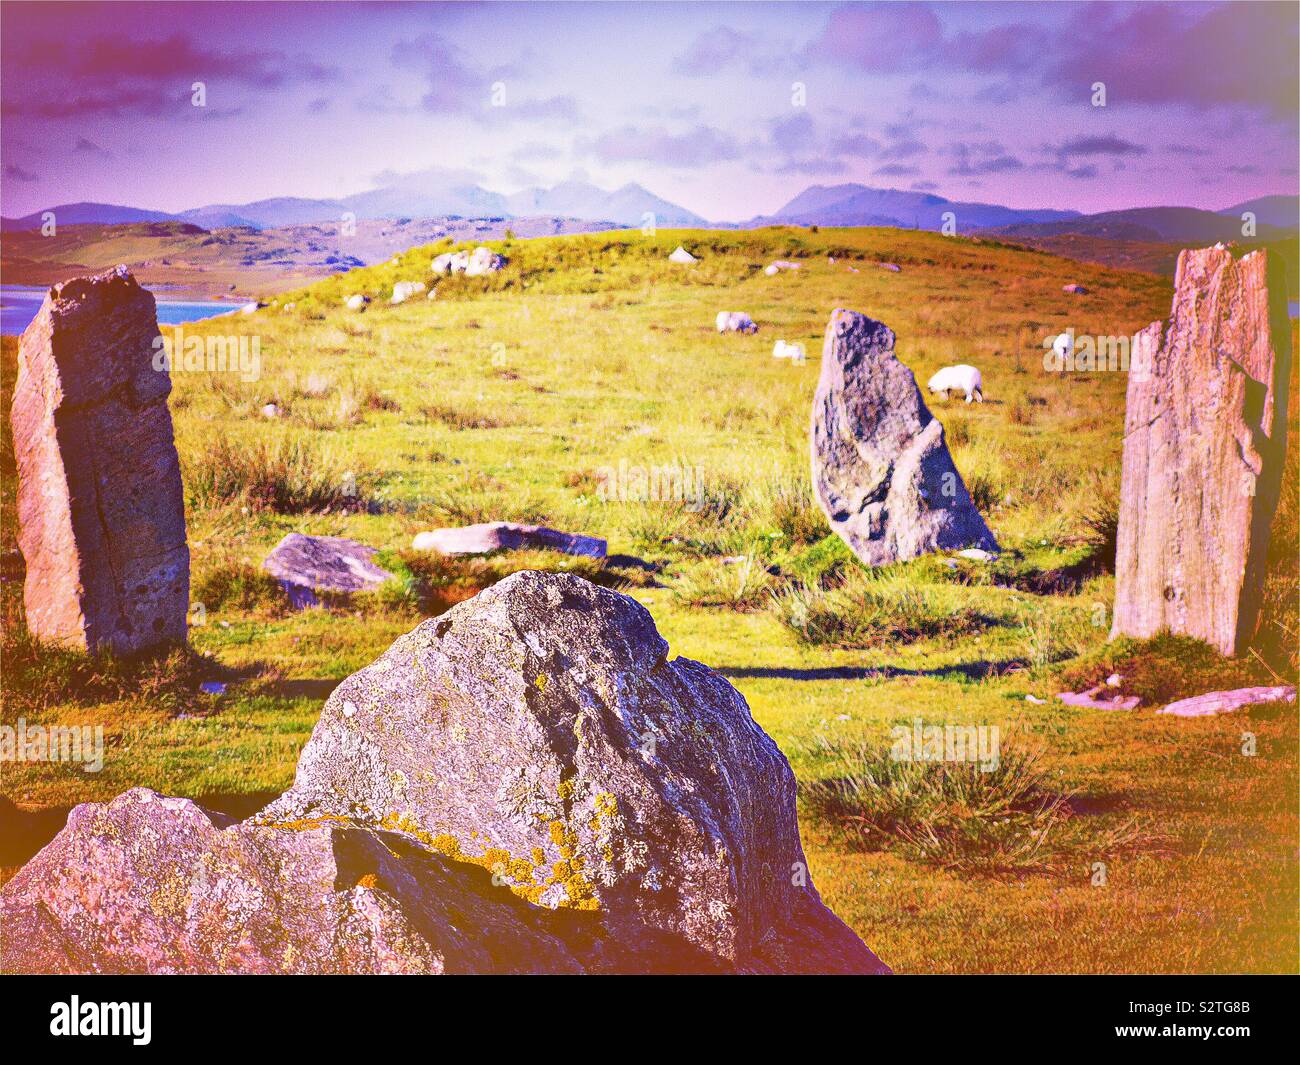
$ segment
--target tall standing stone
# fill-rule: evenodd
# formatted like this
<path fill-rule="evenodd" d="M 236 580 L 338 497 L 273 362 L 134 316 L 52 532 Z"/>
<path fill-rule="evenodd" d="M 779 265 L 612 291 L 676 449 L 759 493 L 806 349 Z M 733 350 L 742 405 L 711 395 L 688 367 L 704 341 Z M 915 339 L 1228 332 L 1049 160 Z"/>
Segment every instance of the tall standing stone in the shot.
<path fill-rule="evenodd" d="M 813 405 L 811 432 L 812 473 L 815 496 L 834 529 L 861 560 L 870 565 L 882 565 L 939 550 L 974 548 L 997 551 L 999 546 L 977 510 L 947 448 L 942 424 L 929 412 L 911 372 L 894 354 L 895 335 L 885 325 L 853 311 L 835 309 L 825 335 L 820 378 Z"/>
<path fill-rule="evenodd" d="M 1254 634 L 1259 620 L 1270 526 L 1278 501 L 1285 446 L 1287 393 L 1291 350 L 1282 261 L 1262 249 L 1237 260 L 1228 248 L 1218 246 L 1180 253 L 1170 323 L 1155 322 L 1137 336 L 1135 366 L 1128 381 L 1116 569 L 1116 599 L 1111 636 L 1149 637 L 1165 629 L 1203 639 L 1227 655 L 1237 653 Z"/>
<path fill-rule="evenodd" d="M 171 386 L 168 370 L 154 368 L 159 336 L 154 298 L 122 269 L 53 286 L 22 338 L 11 418 L 18 473 L 18 542 L 26 562 L 25 609 L 29 632 L 43 641 L 124 654 L 185 638 L 189 590 L 189 563 L 181 479 L 167 399 Z"/>

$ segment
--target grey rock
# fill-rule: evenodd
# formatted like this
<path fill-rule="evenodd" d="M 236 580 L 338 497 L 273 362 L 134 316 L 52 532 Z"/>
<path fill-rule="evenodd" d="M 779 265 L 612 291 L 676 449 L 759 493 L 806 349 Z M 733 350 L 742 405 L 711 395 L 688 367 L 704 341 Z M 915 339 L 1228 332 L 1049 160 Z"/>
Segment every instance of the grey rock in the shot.
<path fill-rule="evenodd" d="M 672 659 L 648 612 L 635 601 L 569 574 L 518 573 L 403 636 L 375 663 L 344 681 L 330 697 L 301 756 L 292 788 L 257 818 L 265 824 L 333 816 L 401 832 L 439 851 L 496 869 L 506 886 L 535 905 L 600 914 L 608 936 L 633 954 L 622 966 L 634 971 L 882 971 L 883 965 L 822 903 L 809 878 L 798 834 L 794 777 L 783 755 L 753 720 L 743 698 L 720 674 L 687 659 Z"/>
<path fill-rule="evenodd" d="M 128 654 L 186 639 L 189 590 L 189 564 L 182 483 L 167 398 L 171 389 L 168 360 L 157 325 L 155 299 L 121 266 L 114 271 L 53 286 L 21 338 L 11 417 L 17 474 L 17 539 L 26 563 L 24 602 L 28 630 L 39 639 L 86 649 Z"/>
<path fill-rule="evenodd" d="M 312 536 L 291 532 L 285 536 L 263 562 L 263 568 L 278 580 L 285 589 L 294 608 L 314 605 L 318 600 L 316 593 L 325 591 L 347 593 L 371 590 L 394 577 L 372 561 L 376 549 L 345 538 Z"/>
<path fill-rule="evenodd" d="M 815 496 L 834 529 L 862 561 L 874 566 L 912 558 L 931 552 L 974 548 L 997 553 L 997 541 L 979 514 L 947 448 L 943 428 L 927 408 L 911 372 L 894 354 L 895 334 L 884 325 L 854 311 L 838 309 L 832 313 L 825 337 L 819 383 L 813 405 L 811 432 L 812 473 Z"/>
<path fill-rule="evenodd" d="M 608 544 L 603 539 L 565 532 L 541 526 L 506 522 L 489 522 L 464 527 L 433 530 L 416 534 L 412 544 L 413 550 L 434 550 L 449 556 L 478 555 L 500 550 L 541 549 L 596 558 L 605 558 Z"/>
<path fill-rule="evenodd" d="M 1272 703 L 1295 703 L 1297 690 L 1292 686 L 1264 686 L 1212 692 L 1170 703 L 1155 712 L 1182 717 L 1212 716 L 1236 711 L 1249 706 Z"/>

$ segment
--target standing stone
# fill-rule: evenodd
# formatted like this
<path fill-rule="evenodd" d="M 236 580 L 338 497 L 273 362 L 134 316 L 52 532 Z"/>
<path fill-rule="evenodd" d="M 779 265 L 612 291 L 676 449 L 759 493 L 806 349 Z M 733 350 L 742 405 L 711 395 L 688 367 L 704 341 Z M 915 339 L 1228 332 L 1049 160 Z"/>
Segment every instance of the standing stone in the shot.
<path fill-rule="evenodd" d="M 11 418 L 18 473 L 18 541 L 26 562 L 25 606 L 28 629 L 36 638 L 90 650 L 130 654 L 158 644 L 185 641 L 189 590 L 189 564 L 182 485 L 167 398 L 171 388 L 168 368 L 155 369 L 155 356 L 162 354 L 154 298 L 121 266 L 114 271 L 55 285 L 22 337 Z"/>
<path fill-rule="evenodd" d="M 1238 260 L 1227 247 L 1219 246 L 1180 253 L 1170 323 L 1155 322 L 1138 335 L 1128 385 L 1117 547 L 1115 611 L 1111 636 L 1149 637 L 1165 629 L 1202 639 L 1228 656 L 1241 650 L 1256 632 L 1261 604 L 1270 524 L 1278 502 L 1285 446 L 1287 392 L 1291 354 L 1282 262 L 1261 249 Z"/>
<path fill-rule="evenodd" d="M 942 424 L 930 414 L 911 372 L 894 354 L 895 334 L 883 324 L 851 310 L 835 309 L 826 330 L 819 384 L 814 399 L 811 430 L 812 473 L 815 496 L 834 529 L 862 561 L 874 567 L 936 551 L 972 548 L 998 552 L 996 540 L 979 514 L 947 448 Z"/>

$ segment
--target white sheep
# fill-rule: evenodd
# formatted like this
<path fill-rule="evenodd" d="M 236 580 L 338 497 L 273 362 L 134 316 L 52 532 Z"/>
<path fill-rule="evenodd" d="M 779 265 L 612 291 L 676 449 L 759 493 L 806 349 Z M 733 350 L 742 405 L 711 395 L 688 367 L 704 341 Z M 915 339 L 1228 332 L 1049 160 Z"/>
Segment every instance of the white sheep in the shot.
<path fill-rule="evenodd" d="M 735 311 L 720 311 L 716 317 L 716 328 L 719 333 L 736 332 L 750 334 L 758 332 L 758 327 L 748 313 Z"/>
<path fill-rule="evenodd" d="M 794 364 L 803 364 L 806 360 L 806 353 L 804 345 L 800 343 L 792 343 L 779 339 L 774 343 L 773 357 L 778 359 L 789 358 Z"/>
<path fill-rule="evenodd" d="M 941 393 L 946 400 L 950 391 L 964 391 L 966 395 L 965 403 L 969 403 L 974 399 L 983 402 L 981 372 L 973 366 L 962 364 L 941 368 L 929 381 L 927 387 L 931 393 Z"/>

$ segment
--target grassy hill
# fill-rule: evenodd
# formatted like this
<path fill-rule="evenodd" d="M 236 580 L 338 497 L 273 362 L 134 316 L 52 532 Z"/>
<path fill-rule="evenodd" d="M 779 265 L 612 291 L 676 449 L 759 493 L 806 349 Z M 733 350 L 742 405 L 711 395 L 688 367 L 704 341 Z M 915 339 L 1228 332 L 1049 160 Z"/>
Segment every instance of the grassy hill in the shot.
<path fill-rule="evenodd" d="M 1297 965 L 1296 712 L 1193 721 L 1065 708 L 1050 696 L 1118 670 L 1148 702 L 1274 675 L 1296 680 L 1296 423 L 1265 625 L 1254 653 L 1230 663 L 1187 641 L 1105 645 L 1114 583 L 1105 566 L 1119 472 L 1126 377 L 1116 372 L 1053 374 L 1042 369 L 1042 337 L 1063 332 L 1126 336 L 1169 311 L 1170 282 L 984 241 L 889 229 L 624 232 L 490 243 L 510 261 L 498 276 L 441 280 L 435 298 L 388 306 L 394 281 L 425 279 L 442 242 L 286 293 L 260 313 L 185 326 L 187 336 L 247 334 L 260 340 L 261 376 L 176 372 L 171 403 L 185 478 L 195 601 L 204 604 L 191 655 L 137 664 L 98 663 L 30 648 L 23 637 L 13 526 L 12 448 L 5 419 L 3 517 L 6 721 L 105 723 L 111 745 L 103 772 L 90 776 L 71 766 L 0 765 L 0 795 L 17 804 L 1 864 L 17 864 L 58 826 L 63 807 L 143 784 L 245 813 L 285 786 L 327 692 L 415 624 L 517 567 L 569 568 L 629 593 L 648 606 L 673 651 L 717 667 L 745 694 L 756 718 L 788 754 L 805 790 L 801 818 L 813 874 L 825 898 L 889 964 L 904 972 L 1294 971 Z M 824 327 L 831 310 L 842 305 L 884 320 L 898 335 L 898 355 L 922 381 L 947 362 L 970 361 L 984 372 L 985 404 L 935 403 L 956 462 L 1006 552 L 995 566 L 932 557 L 870 573 L 858 566 L 830 533 L 810 495 L 806 438 Z M 376 547 L 402 581 L 380 593 L 290 615 L 255 567 L 288 531 L 353 537 Z M 412 535 L 427 528 L 492 519 L 535 520 L 610 540 L 607 565 L 539 553 L 454 563 L 408 552 Z M 891 726 L 916 720 L 1000 728 L 1004 770 L 974 781 L 887 762 Z M 720 309 L 748 311 L 762 327 L 756 336 L 718 336 L 712 322 Z M 807 345 L 806 365 L 771 358 L 776 338 Z M 804 269 L 767 278 L 761 269 L 775 258 L 800 260 Z M 665 258 L 680 242 L 703 261 L 679 267 Z M 16 344 L 4 339 L 6 412 Z M 666 483 L 688 485 L 680 498 L 644 498 Z M 352 292 L 373 297 L 364 314 L 343 309 Z M 219 695 L 195 694 L 199 678 L 228 683 Z M 1258 754 L 1241 755 L 1243 730 L 1257 736 Z"/>

